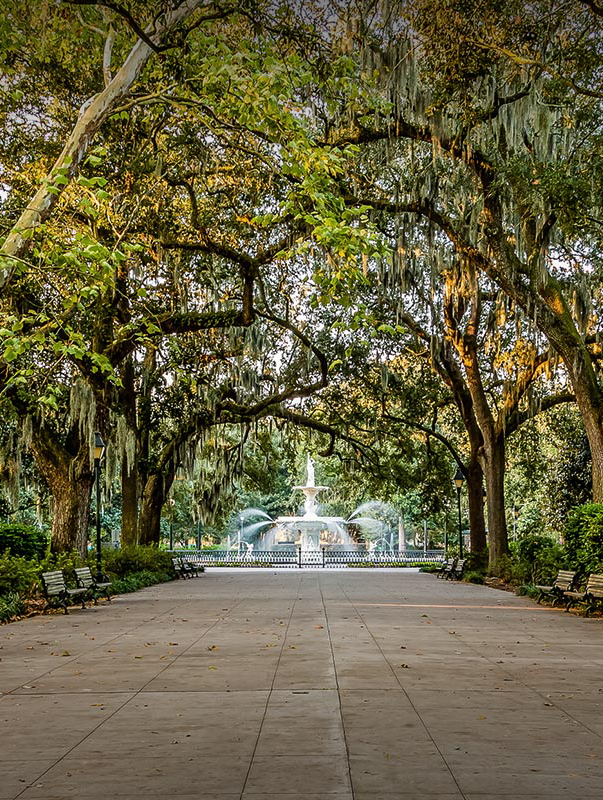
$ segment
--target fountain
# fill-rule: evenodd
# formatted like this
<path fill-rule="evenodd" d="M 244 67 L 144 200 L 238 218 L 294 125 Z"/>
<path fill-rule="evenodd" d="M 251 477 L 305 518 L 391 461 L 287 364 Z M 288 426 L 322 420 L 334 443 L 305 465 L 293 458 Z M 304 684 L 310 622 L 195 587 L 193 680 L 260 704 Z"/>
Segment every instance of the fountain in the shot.
<path fill-rule="evenodd" d="M 231 546 L 241 552 L 242 543 L 254 539 L 254 549 L 260 551 L 295 550 L 298 546 L 305 552 L 310 551 L 319 552 L 321 547 L 327 547 L 331 550 L 352 550 L 363 549 L 352 538 L 346 528 L 352 524 L 368 532 L 369 538 L 376 537 L 375 546 L 380 549 L 379 543 L 386 541 L 384 537 L 385 524 L 377 519 L 357 514 L 372 504 L 366 504 L 352 514 L 347 522 L 343 517 L 324 516 L 319 514 L 318 495 L 330 487 L 316 484 L 314 460 L 308 454 L 306 464 L 307 477 L 305 485 L 294 486 L 294 490 L 303 492 L 304 497 L 303 516 L 280 516 L 274 519 L 260 509 L 246 509 L 239 514 L 241 524 L 237 543 Z"/>
<path fill-rule="evenodd" d="M 305 486 L 294 486 L 295 490 L 302 491 L 304 495 L 304 513 L 303 517 L 293 516 L 289 517 L 285 516 L 278 517 L 275 521 L 275 528 L 271 532 L 274 536 L 274 546 L 300 545 L 303 551 L 314 550 L 319 550 L 321 546 L 330 545 L 344 545 L 349 548 L 353 547 L 353 542 L 345 529 L 345 520 L 340 517 L 331 517 L 319 516 L 317 498 L 320 491 L 328 490 L 327 486 L 317 486 L 315 482 L 314 460 L 308 454 L 307 459 L 307 477 Z"/>

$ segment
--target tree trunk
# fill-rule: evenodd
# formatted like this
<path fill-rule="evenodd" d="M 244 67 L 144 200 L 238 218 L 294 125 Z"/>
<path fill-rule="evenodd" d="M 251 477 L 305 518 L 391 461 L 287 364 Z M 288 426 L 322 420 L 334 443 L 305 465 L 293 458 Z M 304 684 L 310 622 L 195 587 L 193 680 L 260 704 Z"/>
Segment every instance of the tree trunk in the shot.
<path fill-rule="evenodd" d="M 120 403 L 129 434 L 133 440 L 132 452 L 128 458 L 127 445 L 123 449 L 121 455 L 122 522 L 121 529 L 121 540 L 122 546 L 133 545 L 137 544 L 138 527 L 139 476 L 138 472 L 140 443 L 137 426 L 137 413 L 135 375 L 133 358 L 130 354 L 124 361 L 123 368 L 121 372 L 122 386 L 120 393 Z"/>
<path fill-rule="evenodd" d="M 160 526 L 161 520 L 161 513 L 164 500 L 164 483 L 162 474 L 152 474 L 147 479 L 143 488 L 141 505 L 138 523 L 138 544 L 143 545 L 159 545 L 161 530 Z"/>
<path fill-rule="evenodd" d="M 122 515 L 121 528 L 121 546 L 135 545 L 137 543 L 138 525 L 138 482 L 136 465 L 127 465 L 132 467 L 128 473 L 125 453 L 123 453 L 121 464 Z"/>
<path fill-rule="evenodd" d="M 472 452 L 472 458 L 466 468 L 468 501 L 470 528 L 470 536 L 472 559 L 476 567 L 485 567 L 487 560 L 487 538 L 484 514 L 483 481 L 483 471 L 478 459 L 478 454 Z"/>
<path fill-rule="evenodd" d="M 78 478 L 53 481 L 51 488 L 53 495 L 53 517 L 51 543 L 51 550 L 54 554 L 76 550 L 83 558 L 86 554 L 88 537 L 90 504 L 91 492 L 94 480 L 92 472 L 81 474 Z"/>
<path fill-rule="evenodd" d="M 593 503 L 603 503 L 603 406 L 599 387 L 592 366 L 582 364 L 581 354 L 574 352 L 573 356 L 562 354 L 570 378 L 589 444 L 591 453 L 592 471 Z"/>
<path fill-rule="evenodd" d="M 488 513 L 489 572 L 494 575 L 498 574 L 500 567 L 500 559 L 508 553 L 508 539 L 506 523 L 504 491 L 505 459 L 505 442 L 503 434 L 491 437 L 486 435 L 482 456 L 482 464 L 486 482 Z"/>
<path fill-rule="evenodd" d="M 49 486 L 53 499 L 53 521 L 51 539 L 51 550 L 56 553 L 77 550 L 82 557 L 86 554 L 91 493 L 94 477 L 90 462 L 89 443 L 79 435 L 79 430 L 75 426 L 70 432 L 64 445 L 52 430 L 40 423 L 34 423 L 31 448 L 36 464 Z"/>

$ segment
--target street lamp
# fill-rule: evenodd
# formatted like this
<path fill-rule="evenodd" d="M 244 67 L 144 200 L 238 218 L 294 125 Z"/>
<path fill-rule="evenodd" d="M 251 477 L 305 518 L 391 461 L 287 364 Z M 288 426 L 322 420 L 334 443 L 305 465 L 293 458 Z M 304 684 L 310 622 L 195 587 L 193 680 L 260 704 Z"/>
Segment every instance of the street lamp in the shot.
<path fill-rule="evenodd" d="M 176 501 L 173 495 L 175 490 L 175 486 L 176 482 L 180 482 L 186 480 L 186 476 L 179 472 L 181 466 L 177 466 L 174 475 L 171 490 L 172 495 L 169 500 L 170 512 L 170 550 L 173 550 L 173 528 L 175 505 Z"/>
<path fill-rule="evenodd" d="M 168 502 L 170 509 L 169 537 L 169 548 L 171 552 L 174 549 L 173 534 L 173 520 L 174 512 L 175 500 L 172 496 Z"/>
<path fill-rule="evenodd" d="M 100 510 L 100 463 L 105 451 L 105 444 L 99 432 L 95 432 L 94 437 L 94 458 L 96 491 L 96 578 L 97 582 L 102 582 L 103 578 L 102 572 L 101 555 L 101 533 Z"/>
<path fill-rule="evenodd" d="M 459 466 L 454 477 L 454 481 L 457 491 L 458 518 L 459 530 L 459 558 L 463 559 L 463 537 L 462 530 L 461 507 L 461 492 L 464 481 L 464 476 Z"/>

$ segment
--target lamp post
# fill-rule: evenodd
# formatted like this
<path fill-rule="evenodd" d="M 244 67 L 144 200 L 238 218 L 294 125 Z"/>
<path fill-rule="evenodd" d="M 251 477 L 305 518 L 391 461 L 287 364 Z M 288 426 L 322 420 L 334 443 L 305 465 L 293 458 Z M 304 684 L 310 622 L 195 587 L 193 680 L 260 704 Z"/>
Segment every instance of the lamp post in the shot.
<path fill-rule="evenodd" d="M 173 522 L 175 499 L 173 498 L 169 498 L 170 513 L 169 536 L 169 549 L 171 552 L 174 548 L 173 535 Z"/>
<path fill-rule="evenodd" d="M 100 504 L 101 500 L 100 493 L 100 463 L 105 451 L 105 444 L 99 432 L 95 432 L 94 453 L 95 478 L 96 486 L 96 578 L 97 582 L 102 582 L 101 540 Z"/>
<path fill-rule="evenodd" d="M 461 506 L 461 492 L 464 481 L 464 476 L 459 466 L 454 477 L 454 481 L 457 491 L 458 520 L 459 530 L 459 558 L 463 559 L 463 538 L 462 529 Z"/>

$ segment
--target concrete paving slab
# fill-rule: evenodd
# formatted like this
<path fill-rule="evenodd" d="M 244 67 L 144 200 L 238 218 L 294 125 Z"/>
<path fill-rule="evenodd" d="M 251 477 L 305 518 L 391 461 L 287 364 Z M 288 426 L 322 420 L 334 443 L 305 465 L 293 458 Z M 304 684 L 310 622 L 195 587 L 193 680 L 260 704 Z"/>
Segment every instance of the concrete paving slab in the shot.
<path fill-rule="evenodd" d="M 34 618 L 0 628 L 0 800 L 64 800 L 72 796 L 95 800 L 140 800 L 145 797 L 216 800 L 419 800 L 498 800 L 602 796 L 603 770 L 599 763 L 603 733 L 602 710 L 603 620 L 577 618 L 486 587 L 440 581 L 429 575 L 391 570 L 277 571 L 215 570 L 199 579 L 153 587 L 82 612 Z"/>

